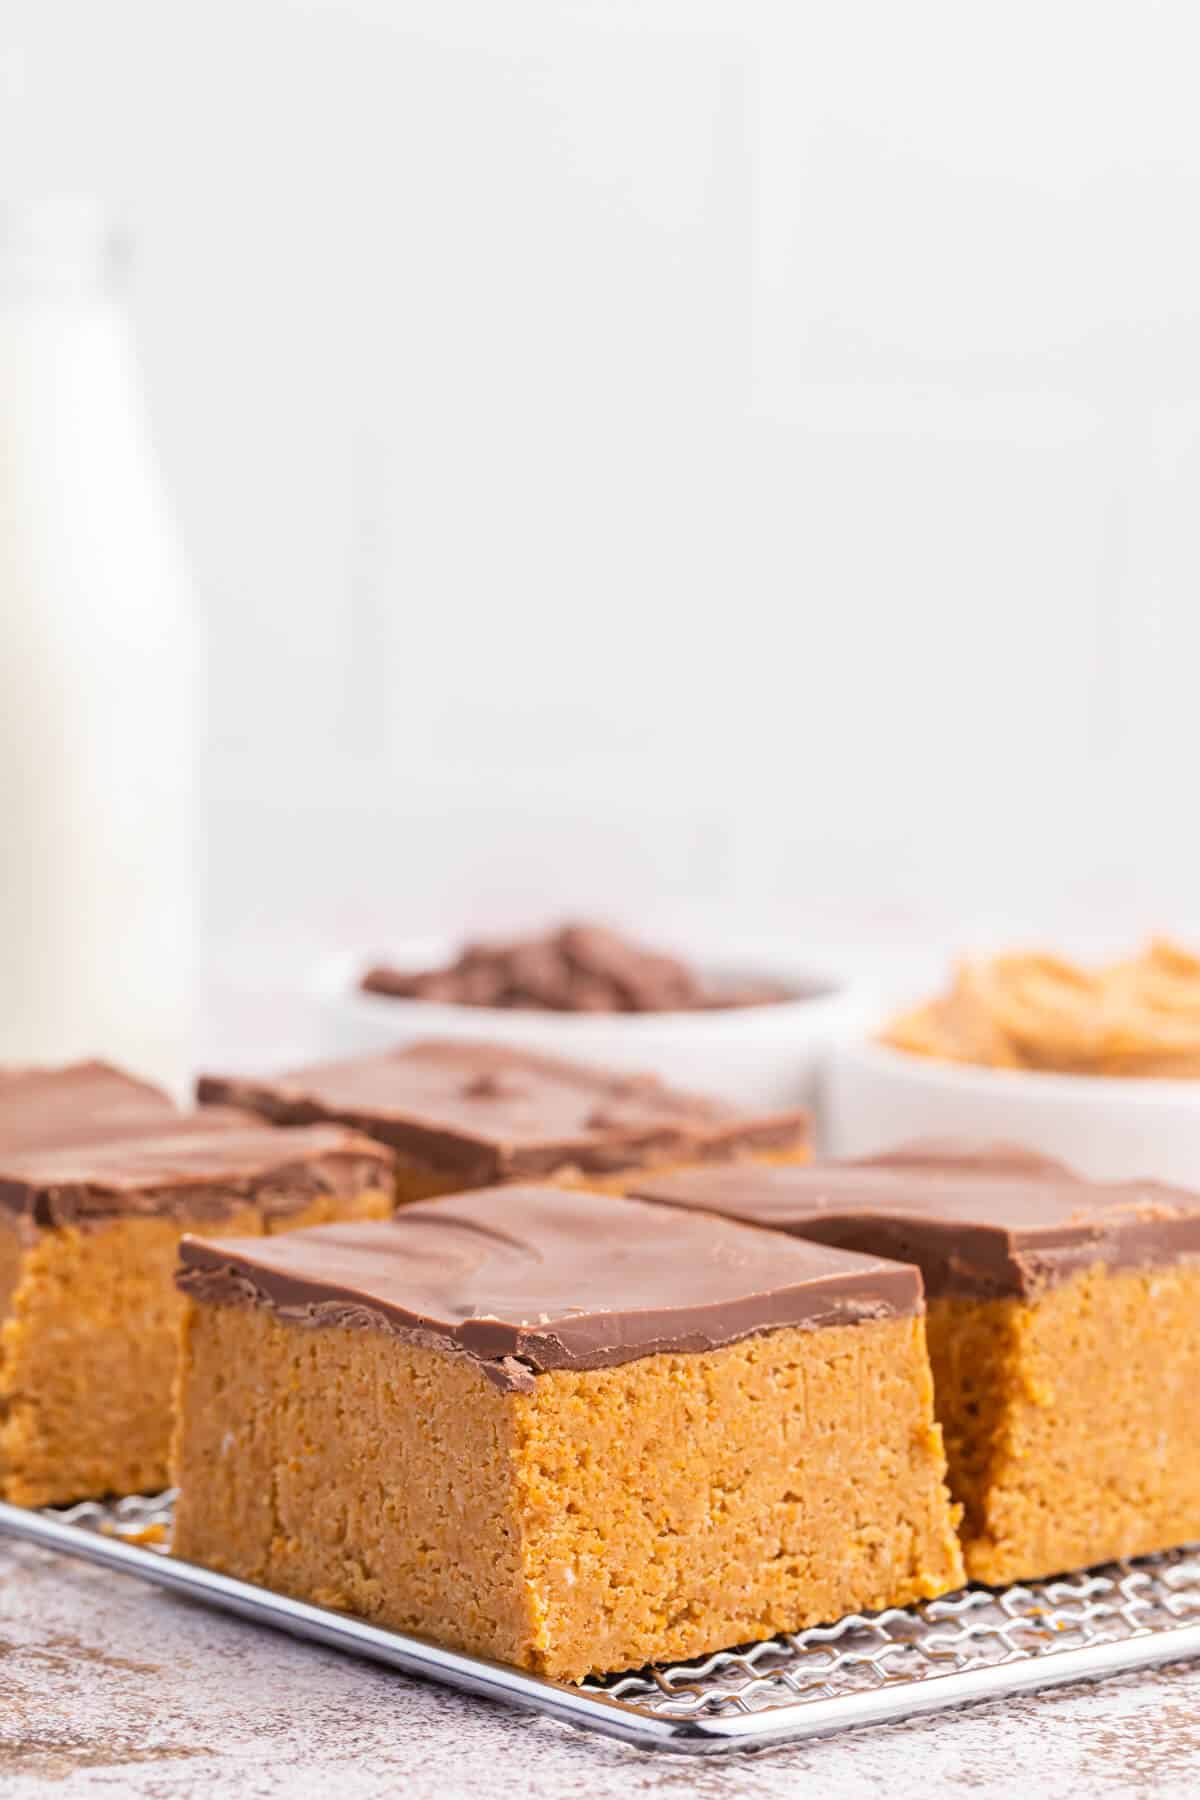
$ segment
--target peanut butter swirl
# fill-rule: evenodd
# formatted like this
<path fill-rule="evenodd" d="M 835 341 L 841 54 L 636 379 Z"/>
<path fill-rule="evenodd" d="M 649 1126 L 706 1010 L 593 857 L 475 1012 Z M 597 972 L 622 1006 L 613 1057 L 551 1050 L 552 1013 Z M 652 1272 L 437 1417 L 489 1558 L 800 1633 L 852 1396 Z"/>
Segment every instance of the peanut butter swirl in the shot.
<path fill-rule="evenodd" d="M 906 1052 L 940 1060 L 992 1067 L 1121 1077 L 1200 1078 L 1200 959 L 1179 944 L 1160 937 L 1132 958 L 1095 968 L 1084 967 L 1047 952 L 1015 953 L 959 962 L 947 992 L 893 1019 L 881 1034 L 881 1041 Z"/>

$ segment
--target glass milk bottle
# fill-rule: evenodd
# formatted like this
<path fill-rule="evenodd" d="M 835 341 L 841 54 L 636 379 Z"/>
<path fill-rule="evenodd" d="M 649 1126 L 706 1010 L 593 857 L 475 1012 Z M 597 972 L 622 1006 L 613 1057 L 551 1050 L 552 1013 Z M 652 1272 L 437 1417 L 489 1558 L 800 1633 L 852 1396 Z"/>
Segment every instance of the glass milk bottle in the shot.
<path fill-rule="evenodd" d="M 192 774 L 196 656 L 189 600 L 141 407 L 136 361 L 124 314 L 120 246 L 87 209 L 61 206 L 39 210 L 0 210 L 0 1065 L 102 1056 L 178 1087 L 188 1063 L 193 935 Z"/>

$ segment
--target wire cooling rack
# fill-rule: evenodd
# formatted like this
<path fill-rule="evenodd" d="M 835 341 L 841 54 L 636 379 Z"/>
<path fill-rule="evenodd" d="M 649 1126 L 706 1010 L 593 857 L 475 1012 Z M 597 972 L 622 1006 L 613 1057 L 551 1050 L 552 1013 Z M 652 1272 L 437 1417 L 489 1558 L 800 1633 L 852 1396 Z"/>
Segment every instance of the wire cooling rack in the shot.
<path fill-rule="evenodd" d="M 37 1512 L 0 1504 L 0 1532 L 131 1574 L 275 1628 L 649 1748 L 704 1752 L 777 1745 L 963 1704 L 1200 1656 L 1200 1546 L 1044 1582 L 993 1590 L 974 1588 L 915 1607 L 863 1615 L 691 1661 L 569 1686 L 301 1602 L 175 1559 L 169 1553 L 171 1494 Z"/>

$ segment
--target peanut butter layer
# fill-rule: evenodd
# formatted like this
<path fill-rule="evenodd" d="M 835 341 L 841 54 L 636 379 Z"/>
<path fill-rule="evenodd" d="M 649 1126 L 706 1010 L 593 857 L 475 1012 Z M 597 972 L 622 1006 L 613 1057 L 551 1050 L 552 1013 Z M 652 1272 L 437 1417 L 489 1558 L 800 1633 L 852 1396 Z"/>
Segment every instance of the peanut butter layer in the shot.
<path fill-rule="evenodd" d="M 952 1492 L 964 1508 L 962 1535 L 967 1572 L 976 1580 L 994 1584 L 1033 1579 L 1200 1540 L 1200 1458 L 1196 1453 L 1197 1394 L 1200 1390 L 1200 1259 L 1188 1259 L 1162 1267 L 1107 1269 L 1102 1263 L 1081 1270 L 1031 1303 L 1011 1298 L 980 1300 L 952 1296 L 931 1301 L 927 1324 L 939 1416 L 945 1433 Z"/>
<path fill-rule="evenodd" d="M 0 1153 L 0 1496 L 17 1504 L 39 1505 L 166 1485 L 176 1342 L 182 1305 L 172 1279 L 182 1229 L 261 1234 L 333 1220 L 381 1217 L 392 1205 L 390 1156 L 379 1144 L 332 1126 L 287 1133 L 244 1121 L 166 1116 L 166 1135 Z"/>
<path fill-rule="evenodd" d="M 944 1591 L 962 1581 L 914 1271 L 705 1219 L 577 1192 L 517 1189 L 503 1215 L 479 1192 L 409 1207 L 386 1225 L 306 1232 L 269 1243 L 185 1241 L 180 1282 L 187 1296 L 174 1472 L 179 1488 L 174 1553 L 300 1597 L 564 1679 L 691 1655 Z"/>
<path fill-rule="evenodd" d="M 921 1266 L 930 1296 L 927 1329 L 935 1382 L 935 1408 L 946 1438 L 951 1492 L 963 1508 L 963 1547 L 968 1574 L 987 1583 L 1029 1579 L 1200 1539 L 1200 1461 L 1196 1454 L 1196 1394 L 1200 1389 L 1200 1196 L 1147 1183 L 1096 1184 L 1018 1149 L 920 1145 L 862 1164 L 831 1164 L 805 1171 L 745 1169 L 730 1181 L 714 1170 L 648 1182 L 643 1191 L 672 1208 L 693 1207 L 826 1242 L 910 1257 Z"/>
<path fill-rule="evenodd" d="M 804 1167 L 695 1170 L 638 1181 L 638 1195 L 672 1207 L 695 1208 L 822 1242 L 917 1262 L 929 1294 L 1033 1296 L 1098 1262 L 1110 1267 L 1156 1266 L 1200 1254 L 1200 1196 L 1151 1182 L 1087 1183 L 1060 1166 L 1009 1147 L 912 1146 L 869 1161 L 815 1164 Z"/>
<path fill-rule="evenodd" d="M 561 1179 L 564 1170 L 601 1181 L 623 1170 L 763 1155 L 808 1155 L 808 1117 L 801 1108 L 770 1115 L 748 1115 L 712 1099 L 672 1089 L 652 1076 L 625 1075 L 488 1043 L 431 1039 L 385 1054 L 311 1067 L 268 1080 L 206 1076 L 198 1083 L 199 1100 L 248 1108 L 281 1125 L 337 1120 L 382 1140 L 399 1155 L 400 1199 L 514 1180 Z"/>
<path fill-rule="evenodd" d="M 506 1191 L 502 1216 L 478 1191 L 415 1204 L 380 1224 L 332 1227 L 265 1242 L 184 1239 L 178 1280 L 182 1290 L 201 1300 L 252 1304 L 316 1326 L 356 1319 L 475 1359 L 499 1386 L 528 1387 L 536 1373 L 557 1368 L 592 1368 L 629 1362 L 651 1353 L 708 1349 L 786 1325 L 812 1329 L 870 1319 L 913 1316 L 923 1310 L 920 1280 L 915 1268 L 806 1243 L 780 1243 L 759 1232 L 697 1214 L 674 1215 L 639 1202 L 551 1188 L 515 1187 Z"/>

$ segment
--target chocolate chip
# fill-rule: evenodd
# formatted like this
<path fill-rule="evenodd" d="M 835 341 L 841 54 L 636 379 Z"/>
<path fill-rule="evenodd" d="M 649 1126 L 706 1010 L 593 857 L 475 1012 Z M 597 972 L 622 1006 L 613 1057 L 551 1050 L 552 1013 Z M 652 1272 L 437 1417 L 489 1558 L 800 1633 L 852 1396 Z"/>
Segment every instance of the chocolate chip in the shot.
<path fill-rule="evenodd" d="M 760 983 L 727 991 L 710 988 L 697 973 L 681 961 L 629 941 L 603 925 L 573 922 L 541 937 L 505 943 L 472 942 L 445 968 L 415 973 L 375 966 L 361 979 L 364 990 L 394 996 L 485 1007 L 591 1013 L 694 1011 L 738 1005 L 764 1004 L 789 998 L 787 991 Z"/>

